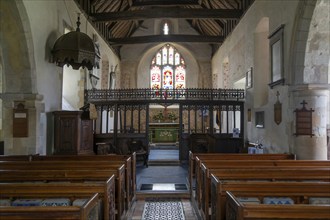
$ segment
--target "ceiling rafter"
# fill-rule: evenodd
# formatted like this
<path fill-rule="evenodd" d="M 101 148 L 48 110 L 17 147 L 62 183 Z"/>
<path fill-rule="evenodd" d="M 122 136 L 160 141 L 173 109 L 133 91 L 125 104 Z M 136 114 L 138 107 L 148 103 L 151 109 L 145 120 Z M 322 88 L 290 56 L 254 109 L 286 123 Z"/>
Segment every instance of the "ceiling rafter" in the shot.
<path fill-rule="evenodd" d="M 210 9 L 211 7 L 210 6 L 210 2 L 208 0 L 204 0 L 204 4 L 206 8 Z M 202 5 L 203 5 L 203 4 L 202 3 Z"/>
<path fill-rule="evenodd" d="M 103 3 L 104 5 L 105 0 L 94 0 L 96 1 L 91 1 L 91 5 L 96 8 L 99 8 Z"/>
<path fill-rule="evenodd" d="M 121 23 L 116 23 L 113 27 L 111 32 L 113 37 L 119 38 L 117 37 L 122 37 L 122 34 L 125 29 L 125 28 L 129 27 L 128 24 L 128 22 L 119 22 Z"/>
<path fill-rule="evenodd" d="M 117 7 L 119 6 L 117 6 L 118 2 L 117 1 L 117 5 L 114 1 L 112 4 L 108 4 L 107 7 L 102 10 L 97 11 L 100 12 L 108 12 L 113 10 Z"/>
<path fill-rule="evenodd" d="M 206 34 L 202 32 L 201 32 L 199 28 L 194 28 L 195 27 L 199 24 L 198 23 L 197 19 L 191 19 L 193 20 L 188 19 L 187 22 L 188 20 L 188 24 L 189 22 L 191 26 L 196 30 L 196 32 L 200 34 L 201 35 Z"/>
<path fill-rule="evenodd" d="M 78 5 L 92 7 L 90 8 L 82 7 L 88 14 L 88 18 L 102 34 L 105 39 L 114 40 L 106 42 L 111 45 L 120 57 L 120 47 L 125 44 L 138 43 L 175 42 L 208 43 L 212 48 L 214 52 L 223 43 L 218 39 L 225 39 L 232 30 L 249 7 L 255 0 L 75 0 Z M 134 33 L 138 30 L 146 19 L 166 19 L 164 18 L 184 19 L 195 31 L 196 35 L 185 35 L 183 39 L 181 35 L 171 35 L 170 39 L 163 36 L 153 36 L 133 37 Z"/>
<path fill-rule="evenodd" d="M 222 0 L 222 1 L 226 6 L 226 8 L 231 9 L 236 7 L 234 6 L 230 3 L 230 2 L 226 0 Z"/>
<path fill-rule="evenodd" d="M 97 11 L 97 12 L 106 10 L 108 7 L 113 8 L 116 3 L 119 3 L 114 1 L 114 2 L 105 1 L 97 7 L 95 7 L 95 11 Z"/>
<path fill-rule="evenodd" d="M 235 2 L 237 6 L 235 7 L 238 9 L 242 9 L 242 5 L 241 2 L 237 1 L 239 0 L 234 0 L 234 2 Z"/>
<path fill-rule="evenodd" d="M 197 22 L 200 29 L 205 35 L 209 35 L 209 31 L 208 30 L 205 26 L 204 24 L 203 26 L 201 20 L 197 20 L 199 21 Z"/>
<path fill-rule="evenodd" d="M 215 21 L 217 20 L 213 20 L 208 22 L 209 24 L 212 28 L 212 30 L 215 30 L 215 35 L 220 35 L 221 34 L 220 30 L 221 32 L 221 26 Z"/>
<path fill-rule="evenodd" d="M 133 0 L 127 0 L 127 3 L 131 8 L 133 4 Z"/>
<path fill-rule="evenodd" d="M 215 20 L 215 21 L 220 27 L 220 33 L 219 31 L 220 35 L 224 35 L 223 28 L 224 30 L 224 23 L 220 20 Z"/>
<path fill-rule="evenodd" d="M 212 8 L 226 8 L 221 1 L 212 1 L 211 4 Z"/>
<path fill-rule="evenodd" d="M 138 26 L 137 21 L 131 21 L 131 23 L 133 23 L 130 28 L 129 27 L 128 34 L 129 36 L 133 34 L 139 25 Z"/>

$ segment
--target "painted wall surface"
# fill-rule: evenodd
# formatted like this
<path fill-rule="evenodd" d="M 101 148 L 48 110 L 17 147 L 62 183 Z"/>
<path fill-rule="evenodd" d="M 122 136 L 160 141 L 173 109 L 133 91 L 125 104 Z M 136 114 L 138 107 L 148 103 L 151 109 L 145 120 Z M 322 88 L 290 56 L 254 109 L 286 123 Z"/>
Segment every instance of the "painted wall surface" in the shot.
<path fill-rule="evenodd" d="M 294 141 L 293 137 L 295 130 L 294 124 L 295 116 L 293 111 L 299 103 L 293 96 L 291 84 L 300 84 L 303 78 L 304 83 L 328 83 L 329 43 L 329 28 L 324 27 L 329 24 L 329 1 L 309 1 L 303 2 L 295 0 L 289 1 L 276 1 L 256 0 L 233 31 L 214 56 L 212 60 L 212 74 L 217 75 L 217 88 L 223 88 L 229 84 L 229 87 L 238 80 L 244 77 L 247 69 L 253 66 L 253 87 L 246 90 L 246 101 L 245 110 L 252 109 L 252 121 L 245 123 L 246 140 L 253 142 L 260 142 L 264 145 L 266 153 L 288 152 L 297 153 L 295 147 L 304 141 Z M 284 25 L 283 46 L 284 75 L 285 85 L 279 85 L 271 89 L 268 85 L 270 81 L 270 68 L 269 37 L 280 25 Z M 327 87 L 322 86 L 323 93 L 318 86 L 307 86 L 303 89 L 315 90 L 319 92 L 308 92 L 308 94 L 322 94 L 322 96 L 315 96 L 310 102 L 318 108 L 319 98 L 328 103 L 318 113 L 315 123 L 321 127 L 322 133 L 326 130 L 322 123 L 318 124 L 318 117 L 322 117 L 325 121 L 329 121 L 329 116 L 323 116 L 329 113 L 329 101 L 326 101 L 329 97 Z M 293 53 L 293 47 L 299 47 L 301 37 L 295 31 L 300 29 L 305 30 L 305 35 L 309 33 L 306 49 L 305 69 L 296 70 L 292 72 L 292 62 L 296 65 L 297 61 L 305 58 L 305 54 Z M 274 121 L 274 105 L 278 100 L 282 103 L 282 121 L 278 126 Z M 264 128 L 255 128 L 255 115 L 256 111 L 265 111 Z M 319 139 L 314 137 L 311 141 L 325 147 L 325 136 L 321 134 Z M 318 151 L 312 157 L 316 159 L 321 158 L 319 154 L 324 154 L 324 149 Z M 314 130 L 320 127 L 316 126 Z"/>
<path fill-rule="evenodd" d="M 2 12 L 1 21 L 1 34 L 5 48 L 0 48 L 4 58 L 2 63 L 3 69 L 2 73 L 4 78 L 2 98 L 6 101 L 3 104 L 3 109 L 4 121 L 7 125 L 3 128 L 3 132 L 5 139 L 5 154 L 33 154 L 38 153 L 43 154 L 52 152 L 53 142 L 53 119 L 52 112 L 56 110 L 61 110 L 63 81 L 63 68 L 56 66 L 52 61 L 51 50 L 56 40 L 63 34 L 65 27 L 75 31 L 77 18 L 77 14 L 80 10 L 74 1 L 59 1 L 55 0 L 41 1 L 17 0 L 19 1 L 1 1 L 1 8 Z M 25 138 L 13 138 L 12 133 L 12 109 L 16 100 L 25 100 L 25 104 L 29 111 L 29 136 Z M 109 66 L 119 64 L 119 59 L 109 47 L 105 41 L 98 35 L 94 29 L 86 20 L 83 14 L 80 15 L 81 27 L 81 31 L 92 37 L 95 35 L 100 46 L 101 57 L 108 60 Z M 72 100 L 75 100 L 75 108 L 81 107 L 83 99 L 83 90 L 86 84 L 80 80 L 85 79 L 78 70 L 78 76 L 73 78 L 78 81 L 73 83 L 71 87 L 72 93 Z M 111 68 L 106 67 L 107 71 Z M 117 75 L 121 72 L 118 70 Z M 97 85 L 100 87 L 101 83 Z"/>
<path fill-rule="evenodd" d="M 60 102 L 61 104 L 62 75 L 63 69 L 54 65 L 51 61 L 51 50 L 57 38 L 64 34 L 64 30 L 67 26 L 72 30 L 76 30 L 77 13 L 79 9 L 74 1 L 59 1 L 55 0 L 41 1 L 23 1 L 28 17 L 28 21 L 30 24 L 33 43 L 34 48 L 33 48 L 36 65 L 37 84 L 37 89 L 38 93 L 43 94 L 45 101 L 45 111 L 61 110 Z M 119 59 L 118 58 L 86 19 L 83 14 L 80 14 L 80 28 L 81 32 L 85 33 L 92 38 L 94 34 L 96 34 L 100 48 L 101 56 L 106 58 L 110 61 L 110 65 L 115 65 L 119 63 Z M 71 89 L 78 89 L 75 87 Z"/>
<path fill-rule="evenodd" d="M 246 13 L 240 22 L 223 44 L 214 56 L 212 60 L 212 72 L 218 74 L 218 89 L 223 86 L 224 77 L 229 77 L 228 82 L 229 89 L 234 82 L 244 77 L 249 68 L 253 67 L 253 87 L 247 90 L 245 110 L 251 109 L 252 115 L 252 121 L 245 123 L 246 139 L 252 142 L 261 142 L 265 147 L 265 152 L 290 152 L 289 145 L 290 124 L 284 123 L 293 115 L 288 110 L 288 88 L 284 86 L 276 87 L 276 90 L 272 90 L 268 87 L 270 71 L 269 68 L 269 43 L 268 36 L 282 24 L 285 24 L 284 39 L 284 60 L 287 60 L 294 21 L 292 16 L 295 12 L 299 1 L 265 1 L 257 0 Z M 280 101 L 283 103 L 282 108 L 283 112 L 282 119 L 282 123 L 278 125 L 274 123 L 273 109 L 273 105 L 276 101 L 276 93 L 278 90 L 280 94 Z M 264 111 L 265 117 L 264 128 L 256 128 L 255 121 L 255 112 Z M 229 73 L 228 76 L 224 75 L 225 68 L 223 64 L 228 62 Z M 287 75 L 287 67 L 284 67 L 284 74 Z"/>

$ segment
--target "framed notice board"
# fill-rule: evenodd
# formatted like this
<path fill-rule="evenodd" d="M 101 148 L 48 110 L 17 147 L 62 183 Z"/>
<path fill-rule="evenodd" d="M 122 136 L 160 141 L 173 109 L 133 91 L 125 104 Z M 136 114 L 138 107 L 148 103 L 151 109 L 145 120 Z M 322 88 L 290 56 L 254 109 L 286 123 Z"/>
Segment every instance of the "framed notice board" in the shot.
<path fill-rule="evenodd" d="M 15 109 L 13 111 L 13 137 L 28 137 L 28 109 L 25 109 L 24 105 L 21 103 L 19 103 Z"/>
<path fill-rule="evenodd" d="M 304 101 L 300 104 L 304 105 L 302 109 L 297 109 L 294 111 L 296 114 L 296 132 L 295 134 L 296 136 L 301 135 L 308 135 L 312 136 L 314 135 L 312 132 L 312 113 L 315 111 L 312 109 L 308 110 L 305 106 L 307 104 L 304 99 Z"/>

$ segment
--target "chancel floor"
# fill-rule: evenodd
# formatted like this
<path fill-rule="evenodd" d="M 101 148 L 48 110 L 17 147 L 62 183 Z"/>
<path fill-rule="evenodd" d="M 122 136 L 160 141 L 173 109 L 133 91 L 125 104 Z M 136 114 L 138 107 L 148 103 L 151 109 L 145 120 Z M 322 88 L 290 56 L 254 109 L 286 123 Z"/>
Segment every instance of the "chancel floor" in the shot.
<path fill-rule="evenodd" d="M 164 220 L 194 220 L 198 219 L 189 197 L 188 172 L 188 164 L 180 164 L 179 159 L 179 153 L 177 149 L 169 147 L 157 147 L 150 150 L 149 161 L 149 166 L 147 167 L 140 163 L 137 163 L 136 177 L 137 189 L 137 201 L 133 204 L 127 219 L 130 220 Z"/>

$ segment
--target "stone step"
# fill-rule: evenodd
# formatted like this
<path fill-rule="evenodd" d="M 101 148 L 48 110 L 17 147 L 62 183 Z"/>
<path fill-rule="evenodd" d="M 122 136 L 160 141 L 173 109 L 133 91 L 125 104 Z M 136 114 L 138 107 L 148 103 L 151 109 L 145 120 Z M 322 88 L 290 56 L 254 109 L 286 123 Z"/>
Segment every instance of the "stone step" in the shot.
<path fill-rule="evenodd" d="M 186 199 L 190 199 L 190 196 L 189 191 L 185 192 L 179 191 L 156 191 L 158 192 L 152 191 L 140 191 L 136 192 L 136 199 L 154 198 L 177 198 Z"/>
<path fill-rule="evenodd" d="M 180 165 L 180 160 L 165 160 L 160 159 L 156 160 L 149 160 L 148 163 L 149 166 L 176 166 Z"/>

